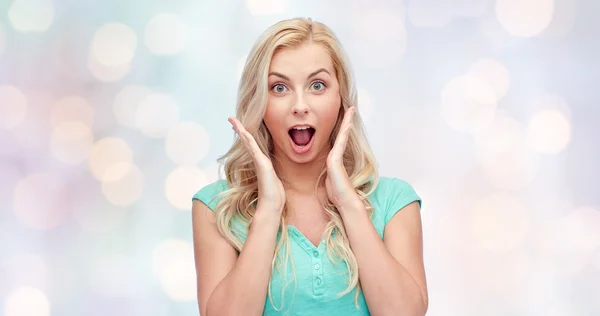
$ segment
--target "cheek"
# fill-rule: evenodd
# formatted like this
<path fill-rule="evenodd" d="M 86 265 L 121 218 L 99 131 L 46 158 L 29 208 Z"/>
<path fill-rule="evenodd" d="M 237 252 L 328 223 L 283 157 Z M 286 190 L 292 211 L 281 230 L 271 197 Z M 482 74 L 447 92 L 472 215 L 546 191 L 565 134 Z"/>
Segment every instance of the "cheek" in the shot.
<path fill-rule="evenodd" d="M 268 105 L 264 115 L 263 119 L 266 125 L 270 130 L 272 127 L 271 123 L 275 120 L 273 120 L 273 115 L 271 111 L 270 112 Z"/>
<path fill-rule="evenodd" d="M 276 105 L 272 104 L 271 100 L 268 100 L 267 105 L 265 110 L 264 119 L 266 125 L 270 128 L 272 124 L 273 123 L 277 121 L 276 118 Z"/>
<path fill-rule="evenodd" d="M 281 108 L 271 102 L 268 102 L 263 119 L 272 136 L 277 137 L 277 133 L 275 133 L 277 130 L 282 128 L 283 118 Z"/>
<path fill-rule="evenodd" d="M 329 131 L 333 129 L 337 120 L 339 112 L 341 109 L 341 99 L 338 94 L 333 94 L 327 97 L 320 100 L 320 106 L 316 107 L 319 109 L 319 116 L 321 119 L 321 123 Z"/>

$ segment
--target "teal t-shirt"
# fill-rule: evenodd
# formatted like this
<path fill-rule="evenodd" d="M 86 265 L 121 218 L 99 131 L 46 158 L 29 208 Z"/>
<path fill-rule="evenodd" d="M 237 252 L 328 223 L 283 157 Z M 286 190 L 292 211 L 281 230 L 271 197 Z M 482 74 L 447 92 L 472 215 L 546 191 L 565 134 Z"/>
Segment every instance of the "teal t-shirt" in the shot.
<path fill-rule="evenodd" d="M 345 262 L 335 264 L 329 258 L 324 240 L 316 247 L 293 226 L 288 225 L 292 258 L 295 270 L 293 271 L 290 264 L 287 269 L 287 278 L 281 276 L 279 270 L 273 271 L 271 279 L 271 297 L 267 297 L 263 315 L 308 315 L 312 316 L 327 315 L 342 315 L 346 316 L 363 315 L 370 315 L 362 291 L 359 295 L 357 308 L 355 302 L 355 289 L 341 297 L 337 295 L 346 289 L 348 280 Z M 372 218 L 373 224 L 382 239 L 385 231 L 385 226 L 396 213 L 405 206 L 415 201 L 421 203 L 421 199 L 409 183 L 400 179 L 380 176 L 378 185 L 369 198 L 375 209 Z M 228 188 L 227 180 L 218 180 L 200 189 L 193 198 L 201 201 L 213 210 L 219 200 L 215 196 Z M 240 237 L 245 241 L 245 228 L 234 224 L 234 229 L 238 230 Z"/>

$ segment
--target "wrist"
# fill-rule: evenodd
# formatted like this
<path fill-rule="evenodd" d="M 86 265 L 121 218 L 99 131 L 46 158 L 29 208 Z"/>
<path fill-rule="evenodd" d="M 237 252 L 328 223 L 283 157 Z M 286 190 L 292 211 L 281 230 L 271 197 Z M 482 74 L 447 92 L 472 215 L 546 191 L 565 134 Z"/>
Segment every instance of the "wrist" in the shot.
<path fill-rule="evenodd" d="M 252 226 L 256 226 L 256 225 L 264 227 L 265 226 L 270 227 L 274 227 L 278 229 L 281 221 L 282 212 L 275 209 L 272 209 L 265 207 L 258 206 L 252 220 Z"/>
<path fill-rule="evenodd" d="M 349 201 L 345 201 L 336 206 L 338 212 L 343 213 L 351 213 L 362 212 L 366 211 L 365 205 L 364 204 L 360 199 L 356 198 Z"/>

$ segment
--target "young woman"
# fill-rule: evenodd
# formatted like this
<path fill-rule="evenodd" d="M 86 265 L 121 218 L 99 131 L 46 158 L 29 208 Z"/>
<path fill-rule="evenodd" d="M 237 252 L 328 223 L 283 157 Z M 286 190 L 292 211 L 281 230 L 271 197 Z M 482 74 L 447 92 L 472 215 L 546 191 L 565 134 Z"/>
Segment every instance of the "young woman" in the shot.
<path fill-rule="evenodd" d="M 408 183 L 399 179 L 379 176 L 373 155 L 367 142 L 361 119 L 356 111 L 357 95 L 349 67 L 339 42 L 328 27 L 308 19 L 283 20 L 266 30 L 251 50 L 241 78 L 236 117 L 228 119 L 238 136 L 232 147 L 220 160 L 224 165 L 226 180 L 220 180 L 203 187 L 193 198 L 193 222 L 199 310 L 202 316 L 231 315 L 424 315 L 429 306 L 422 252 L 422 233 L 420 215 L 420 198 Z"/>

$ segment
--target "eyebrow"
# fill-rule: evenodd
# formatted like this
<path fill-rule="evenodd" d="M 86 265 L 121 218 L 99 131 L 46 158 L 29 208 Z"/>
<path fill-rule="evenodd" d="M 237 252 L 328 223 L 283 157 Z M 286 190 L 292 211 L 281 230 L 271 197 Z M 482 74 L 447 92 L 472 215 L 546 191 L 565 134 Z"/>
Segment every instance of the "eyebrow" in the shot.
<path fill-rule="evenodd" d="M 325 68 L 321 68 L 313 72 L 307 76 L 307 79 L 309 79 L 322 72 L 324 72 L 330 75 L 330 74 Z M 280 73 L 276 72 L 270 72 L 269 75 L 270 76 L 272 75 L 277 76 L 285 80 L 290 81 L 291 81 L 290 78 Z"/>

